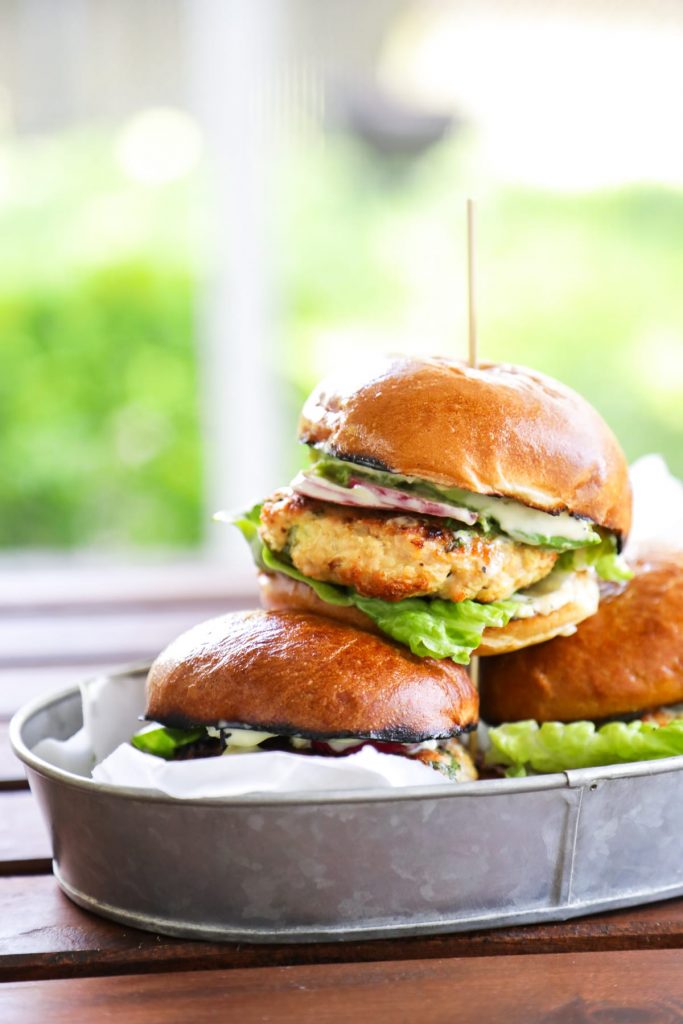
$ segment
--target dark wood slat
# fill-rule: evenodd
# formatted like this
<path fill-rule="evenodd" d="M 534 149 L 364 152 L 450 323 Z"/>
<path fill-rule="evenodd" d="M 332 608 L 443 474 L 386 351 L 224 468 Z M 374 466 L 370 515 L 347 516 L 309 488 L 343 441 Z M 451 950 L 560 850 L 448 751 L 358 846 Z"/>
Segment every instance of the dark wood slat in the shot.
<path fill-rule="evenodd" d="M 76 686 L 83 680 L 92 678 L 101 673 L 114 670 L 122 666 L 125 662 L 92 662 L 60 666 L 48 665 L 41 667 L 30 667 L 0 668 L 0 721 L 8 721 L 17 710 L 28 702 L 48 694 Z"/>
<path fill-rule="evenodd" d="M 124 614 L 119 613 L 71 615 L 6 619 L 0 626 L 0 720 L 8 719 L 22 704 L 44 694 L 61 689 L 98 673 L 129 663 L 152 659 L 160 649 L 181 632 L 200 621 L 237 607 L 236 603 L 225 602 L 219 605 L 205 605 L 134 614 L 129 610 Z"/>
<path fill-rule="evenodd" d="M 167 1024 L 187 1024 L 187 1020 L 213 1020 L 226 1012 L 228 1019 L 245 1023 L 269 1021 L 322 1024 L 356 1019 L 381 1024 L 409 1021 L 481 1024 L 488 1021 L 527 1022 L 545 1021 L 564 1022 L 603 1020 L 678 1022 L 683 1012 L 683 950 L 564 955 L 415 961 L 408 963 L 340 964 L 230 971 L 165 973 L 148 975 L 10 983 L 0 987 L 0 1019 L 22 1024 L 39 1021 L 51 1024 L 78 1024 L 111 1018 L 137 1024 L 163 1021 Z"/>
<path fill-rule="evenodd" d="M 51 870 L 51 849 L 50 840 L 36 801 L 30 792 L 5 792 L 0 795 L 0 875 L 43 873 Z"/>
<path fill-rule="evenodd" d="M 26 789 L 28 785 L 23 766 L 15 756 L 10 747 L 8 733 L 8 724 L 0 721 L 0 791 L 22 789 Z"/>
<path fill-rule="evenodd" d="M 40 696 L 76 685 L 81 681 L 116 667 L 113 662 L 74 664 L 58 666 L 0 668 L 0 721 L 6 721 L 24 704 Z"/>
<path fill-rule="evenodd" d="M 683 947 L 683 899 L 561 923 L 468 933 L 360 942 L 277 945 L 256 945 L 198 942 L 174 939 L 123 927 L 82 910 L 62 895 L 52 875 L 0 879 L 0 981 L 166 971 L 372 961 L 548 953 L 567 953 Z"/>
<path fill-rule="evenodd" d="M 207 601 L 220 605 L 223 601 L 246 600 L 245 607 L 256 603 L 257 587 L 253 565 L 241 538 L 235 536 L 235 557 L 228 561 L 215 558 L 205 561 L 195 559 L 181 562 L 120 565 L 111 559 L 104 563 L 85 564 L 72 558 L 55 559 L 52 563 L 43 557 L 34 566 L 25 562 L 5 560 L 2 566 L 3 585 L 0 594 L 0 610 L 3 614 L 26 611 L 33 613 L 39 610 L 91 610 L 95 606 L 102 608 L 137 608 L 200 604 Z"/>
<path fill-rule="evenodd" d="M 4 616 L 0 623 L 0 663 L 2 667 L 75 664 L 82 662 L 123 662 L 152 657 L 180 633 L 203 620 L 244 605 L 238 601 L 204 604 L 206 605 L 165 609 L 130 609 L 105 612 L 96 609 L 88 613 L 58 615 L 51 611 L 41 615 Z"/>

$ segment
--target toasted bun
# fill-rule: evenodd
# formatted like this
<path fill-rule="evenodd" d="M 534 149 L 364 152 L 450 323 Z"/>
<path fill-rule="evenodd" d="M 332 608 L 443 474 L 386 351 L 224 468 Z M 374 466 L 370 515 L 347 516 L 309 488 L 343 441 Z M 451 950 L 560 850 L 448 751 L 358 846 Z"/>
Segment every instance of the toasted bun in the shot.
<path fill-rule="evenodd" d="M 599 586 L 593 572 L 581 571 L 574 574 L 574 586 L 573 599 L 555 610 L 544 615 L 538 614 L 528 618 L 511 620 L 506 627 L 498 629 L 489 628 L 484 631 L 482 641 L 476 652 L 478 656 L 497 655 L 510 652 L 533 645 L 539 644 L 559 635 L 573 634 L 578 623 L 595 614 L 598 608 L 600 596 Z"/>
<path fill-rule="evenodd" d="M 480 656 L 497 655 L 517 650 L 530 645 L 540 643 L 570 630 L 578 623 L 596 612 L 599 595 L 597 584 L 589 573 L 579 573 L 576 578 L 580 583 L 574 600 L 551 613 L 512 621 L 504 628 L 488 628 L 484 630 L 481 644 L 475 653 Z M 370 618 L 356 608 L 332 605 L 321 600 L 309 586 L 281 574 L 260 573 L 259 578 L 261 602 L 266 609 L 309 611 L 328 616 L 380 636 L 385 636 Z"/>
<path fill-rule="evenodd" d="M 622 540 L 630 529 L 631 498 L 626 459 L 614 435 L 592 406 L 570 389 L 545 376 L 518 366 L 484 363 L 477 368 L 443 358 L 423 359 L 399 356 L 382 358 L 361 380 L 323 382 L 307 400 L 300 423 L 300 440 L 338 458 L 483 494 L 504 496 L 550 513 L 568 511 L 616 532 Z"/>
<path fill-rule="evenodd" d="M 481 714 L 490 723 L 519 720 L 554 721 L 593 720 L 630 714 L 683 700 L 683 553 L 656 551 L 640 556 L 633 566 L 636 575 L 629 584 L 602 599 L 598 612 L 579 626 L 575 636 L 556 638 L 549 643 L 482 663 L 480 671 Z"/>
<path fill-rule="evenodd" d="M 354 736 L 410 742 L 453 735 L 477 723 L 478 697 L 466 671 L 452 663 L 414 657 L 398 644 L 317 615 L 294 612 L 235 612 L 203 623 L 179 637 L 154 661 L 147 680 L 147 718 L 170 726 L 215 725 L 219 722 L 282 734 L 322 738 Z"/>
<path fill-rule="evenodd" d="M 329 604 L 320 599 L 312 588 L 281 573 L 269 573 L 261 572 L 258 577 L 261 605 L 267 610 L 310 612 L 336 620 L 363 630 L 377 636 L 385 636 L 370 618 L 356 608 Z"/>

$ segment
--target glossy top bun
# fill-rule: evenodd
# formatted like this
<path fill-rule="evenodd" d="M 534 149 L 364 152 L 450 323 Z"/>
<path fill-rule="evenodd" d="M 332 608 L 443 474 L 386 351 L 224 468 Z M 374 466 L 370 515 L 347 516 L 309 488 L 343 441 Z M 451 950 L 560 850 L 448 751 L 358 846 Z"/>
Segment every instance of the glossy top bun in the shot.
<path fill-rule="evenodd" d="M 599 597 L 597 583 L 586 573 L 576 574 L 581 578 L 575 599 L 551 613 L 518 620 L 511 620 L 506 627 L 484 629 L 482 641 L 475 653 L 479 656 L 501 655 L 530 645 L 544 642 L 555 636 L 572 631 L 574 626 L 596 611 Z M 260 600 L 264 608 L 272 610 L 293 610 L 317 613 L 344 622 L 380 636 L 385 636 L 371 618 L 356 608 L 330 604 L 323 601 L 309 585 L 294 580 L 282 573 L 259 573 Z"/>
<path fill-rule="evenodd" d="M 220 722 L 280 734 L 320 738 L 356 736 L 410 742 L 456 734 L 477 722 L 478 696 L 465 670 L 452 663 L 414 657 L 400 645 L 318 615 L 293 612 L 239 611 L 202 623 L 179 637 L 154 661 L 147 680 L 147 718 L 169 726 L 214 725 Z"/>
<path fill-rule="evenodd" d="M 556 721 L 593 720 L 625 715 L 683 701 L 683 553 L 660 550 L 641 555 L 633 564 L 635 577 L 625 588 L 603 599 L 596 614 L 582 623 L 572 637 L 559 637 L 545 644 L 480 663 L 481 716 L 489 723 L 520 720 Z"/>
<path fill-rule="evenodd" d="M 505 496 L 548 513 L 566 511 L 583 516 L 625 538 L 630 525 L 631 498 L 626 459 L 613 433 L 593 407 L 572 390 L 535 371 L 511 365 L 483 363 L 477 368 L 441 357 L 425 358 L 384 357 L 366 369 L 361 379 L 324 381 L 305 403 L 300 423 L 300 440 L 341 459 L 482 494 Z"/>

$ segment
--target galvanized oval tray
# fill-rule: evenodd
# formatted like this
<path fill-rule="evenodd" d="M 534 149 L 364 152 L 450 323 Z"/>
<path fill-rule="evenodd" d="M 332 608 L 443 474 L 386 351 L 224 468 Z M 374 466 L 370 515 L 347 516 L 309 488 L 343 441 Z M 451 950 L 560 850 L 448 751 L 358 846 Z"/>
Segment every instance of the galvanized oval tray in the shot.
<path fill-rule="evenodd" d="M 150 791 L 115 788 L 58 769 L 30 752 L 38 741 L 49 736 L 64 740 L 82 726 L 80 690 L 76 687 L 29 704 L 14 717 L 9 734 L 52 833 L 55 875 L 62 889 L 76 904 L 123 923 L 176 936 L 254 942 L 362 939 L 456 931 L 564 919 L 606 909 L 624 907 L 683 894 L 683 757 L 536 777 L 392 791 L 347 792 L 179 801 Z"/>

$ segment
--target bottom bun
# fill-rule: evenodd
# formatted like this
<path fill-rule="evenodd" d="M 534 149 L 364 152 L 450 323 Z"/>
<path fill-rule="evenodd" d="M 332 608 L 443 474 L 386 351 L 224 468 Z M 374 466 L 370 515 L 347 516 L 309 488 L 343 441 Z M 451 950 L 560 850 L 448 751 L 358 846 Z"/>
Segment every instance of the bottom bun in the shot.
<path fill-rule="evenodd" d="M 527 618 L 513 619 L 505 627 L 497 629 L 487 628 L 483 633 L 482 642 L 476 652 L 478 656 L 499 655 L 542 643 L 559 635 L 567 636 L 574 632 L 578 623 L 595 614 L 599 604 L 599 586 L 592 572 L 583 571 L 575 573 L 572 600 L 546 615 L 537 614 Z"/>
<path fill-rule="evenodd" d="M 506 627 L 484 629 L 482 641 L 475 653 L 479 656 L 500 655 L 543 642 L 559 635 L 567 635 L 574 631 L 576 625 L 596 612 L 599 599 L 599 586 L 590 572 L 576 573 L 577 584 L 572 601 L 548 614 L 510 621 Z M 312 588 L 283 574 L 260 573 L 259 580 L 261 603 L 267 610 L 287 610 L 310 611 L 327 616 L 377 635 L 383 635 L 372 619 L 354 607 L 340 606 L 325 602 L 316 595 Z"/>

